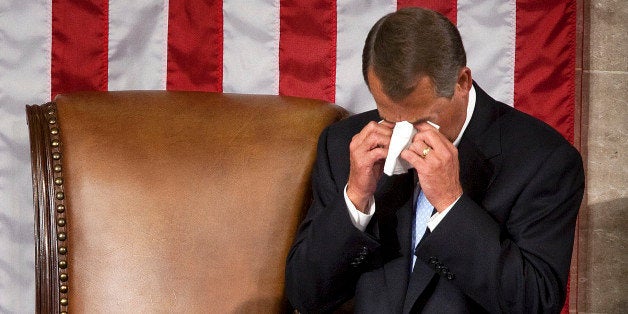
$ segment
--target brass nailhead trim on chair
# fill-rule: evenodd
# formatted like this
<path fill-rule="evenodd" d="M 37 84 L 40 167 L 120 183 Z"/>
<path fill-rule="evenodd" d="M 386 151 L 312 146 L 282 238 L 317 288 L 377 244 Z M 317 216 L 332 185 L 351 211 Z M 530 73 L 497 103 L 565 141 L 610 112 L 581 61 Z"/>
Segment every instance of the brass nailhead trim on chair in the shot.
<path fill-rule="evenodd" d="M 57 111 L 55 103 L 50 103 L 45 109 L 47 112 L 47 116 L 51 138 L 50 144 L 52 152 L 53 165 L 52 166 L 55 186 L 54 203 L 56 210 L 56 235 L 59 257 L 58 263 L 59 279 L 62 283 L 59 287 L 59 304 L 61 313 L 67 313 L 68 299 L 68 287 L 67 283 L 69 279 L 68 273 L 66 271 L 68 267 L 67 254 L 67 248 L 64 243 L 67 239 L 66 224 L 67 223 L 65 215 L 66 210 L 65 201 L 66 196 L 63 189 L 62 164 L 62 152 L 61 154 L 62 143 L 60 137 L 60 131 L 56 114 Z"/>

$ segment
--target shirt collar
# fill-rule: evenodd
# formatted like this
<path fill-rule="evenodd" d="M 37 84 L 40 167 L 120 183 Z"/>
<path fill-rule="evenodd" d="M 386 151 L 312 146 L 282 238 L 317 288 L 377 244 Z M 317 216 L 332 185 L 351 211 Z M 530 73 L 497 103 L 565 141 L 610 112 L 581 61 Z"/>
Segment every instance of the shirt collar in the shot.
<path fill-rule="evenodd" d="M 460 132 L 457 137 L 453 143 L 453 145 L 457 147 L 460 142 L 463 135 L 469 123 L 475 108 L 476 102 L 476 92 L 474 87 L 472 84 L 469 94 L 467 108 L 466 117 L 464 123 Z"/>

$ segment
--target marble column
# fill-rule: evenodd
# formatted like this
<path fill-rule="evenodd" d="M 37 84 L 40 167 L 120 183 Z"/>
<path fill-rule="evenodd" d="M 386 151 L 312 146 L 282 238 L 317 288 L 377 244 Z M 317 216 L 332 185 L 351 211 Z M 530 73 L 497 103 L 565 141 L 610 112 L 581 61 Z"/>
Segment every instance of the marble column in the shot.
<path fill-rule="evenodd" d="M 581 313 L 628 313 L 628 129 L 628 0 L 582 0 L 582 21 L 579 26 L 582 36 L 582 58 L 577 71 L 582 78 L 582 117 L 581 121 L 582 149 L 585 159 L 587 190 L 579 221 L 577 268 L 578 277 L 576 309 L 572 304 L 571 311 Z"/>

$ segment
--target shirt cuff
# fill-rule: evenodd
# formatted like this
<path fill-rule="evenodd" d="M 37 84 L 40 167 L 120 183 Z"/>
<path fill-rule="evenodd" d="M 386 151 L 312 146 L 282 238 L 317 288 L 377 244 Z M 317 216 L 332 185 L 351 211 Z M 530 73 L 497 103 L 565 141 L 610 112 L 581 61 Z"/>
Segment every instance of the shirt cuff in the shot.
<path fill-rule="evenodd" d="M 427 224 L 427 226 L 431 232 L 436 228 L 438 224 L 442 221 L 449 211 L 450 211 L 460 198 L 459 196 L 453 203 L 444 210 L 441 212 L 437 212 L 433 215 L 430 218 Z"/>
<path fill-rule="evenodd" d="M 347 192 L 347 185 L 345 185 L 344 192 L 344 197 L 351 219 L 352 223 L 355 227 L 361 231 L 365 231 L 367 226 L 369 223 L 375 211 L 375 203 L 373 195 L 367 205 L 368 213 L 366 214 L 358 210 L 348 197 Z"/>

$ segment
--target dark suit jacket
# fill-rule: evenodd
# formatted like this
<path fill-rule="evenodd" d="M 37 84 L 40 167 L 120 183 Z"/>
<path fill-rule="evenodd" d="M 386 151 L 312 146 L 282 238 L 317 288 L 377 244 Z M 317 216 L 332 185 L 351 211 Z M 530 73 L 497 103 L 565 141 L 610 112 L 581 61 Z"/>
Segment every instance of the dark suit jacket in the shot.
<path fill-rule="evenodd" d="M 299 229 L 297 237 L 287 259 L 286 276 L 286 291 L 291 304 L 302 312 L 330 312 L 353 296 L 357 313 L 483 313 L 558 313 L 563 305 L 571 256 L 576 216 L 583 196 L 584 178 L 580 154 L 559 134 L 542 122 L 493 99 L 475 85 L 477 95 L 475 111 L 459 145 L 460 177 L 464 193 L 445 218 L 419 245 L 414 272 L 410 273 L 410 256 L 414 173 L 389 177 L 383 174 L 375 194 L 376 212 L 365 232 L 360 231 L 352 225 L 343 196 L 349 173 L 349 145 L 351 138 L 369 122 L 380 120 L 377 110 L 359 114 L 331 126 L 322 133 L 319 141 L 317 162 L 313 174 L 314 201 Z"/>

